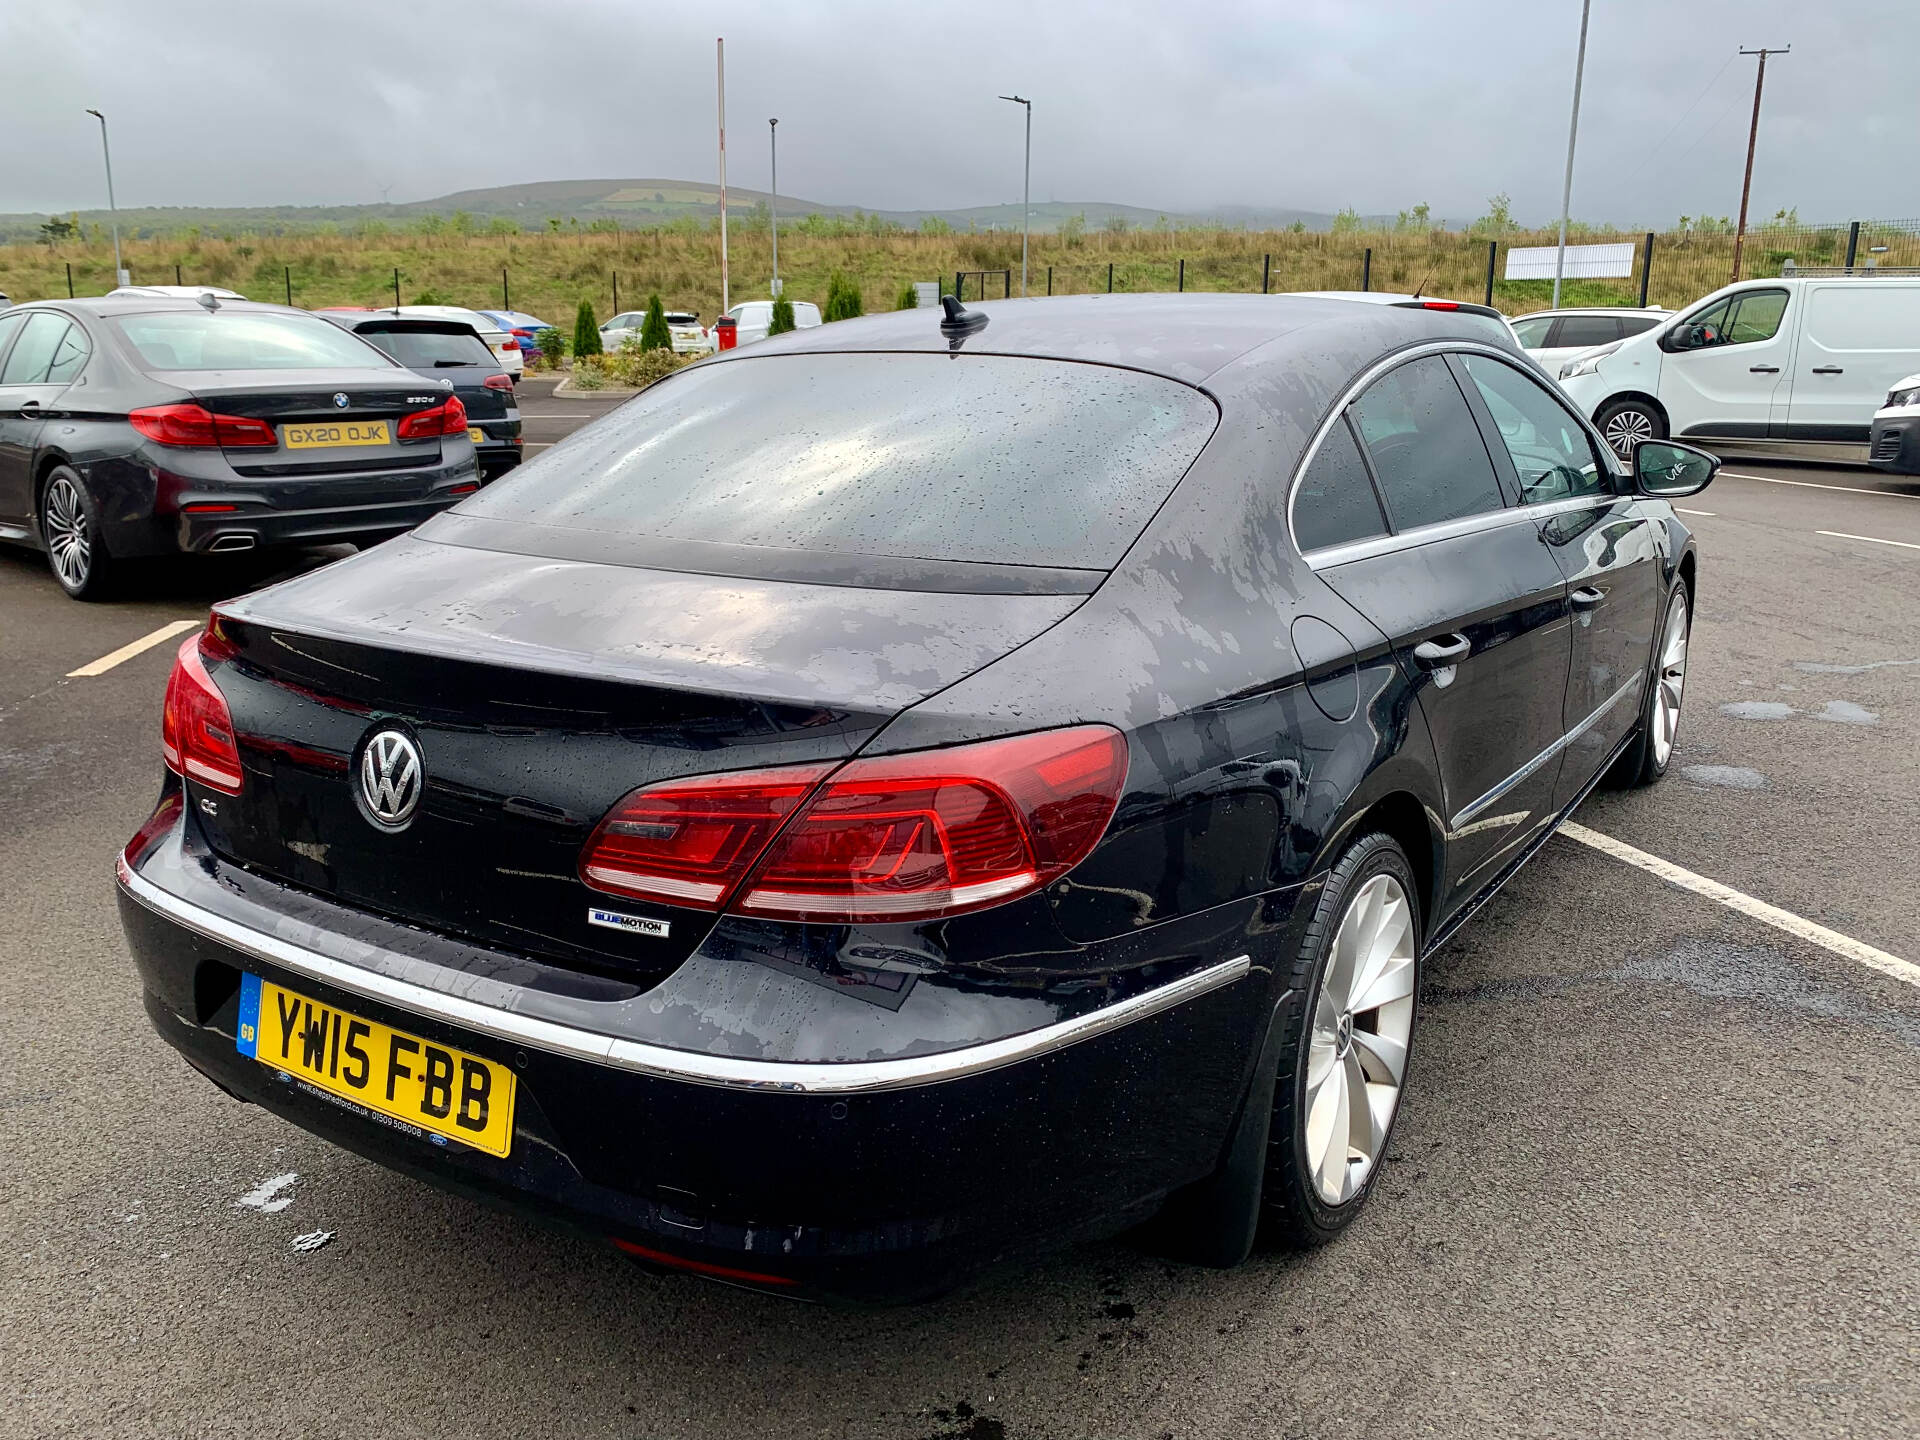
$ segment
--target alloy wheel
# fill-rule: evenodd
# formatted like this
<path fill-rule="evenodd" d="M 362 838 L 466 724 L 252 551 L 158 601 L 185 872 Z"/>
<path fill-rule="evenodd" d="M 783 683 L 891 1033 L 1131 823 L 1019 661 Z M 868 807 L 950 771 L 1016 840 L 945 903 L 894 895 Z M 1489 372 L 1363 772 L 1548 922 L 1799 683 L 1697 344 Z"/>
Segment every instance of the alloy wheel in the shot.
<path fill-rule="evenodd" d="M 92 568 L 91 540 L 84 501 L 73 481 L 63 475 L 55 478 L 46 491 L 43 509 L 43 535 L 55 571 L 67 589 L 77 592 L 85 587 Z"/>
<path fill-rule="evenodd" d="M 1625 408 L 1608 417 L 1605 425 L 1604 434 L 1608 442 L 1622 459 L 1631 459 L 1635 445 L 1641 441 L 1654 438 L 1654 424 L 1652 416 L 1639 409 Z"/>
<path fill-rule="evenodd" d="M 1684 590 L 1677 589 L 1671 602 L 1661 644 L 1651 739 L 1656 762 L 1664 769 L 1672 753 L 1684 691 L 1689 635 L 1688 612 Z"/>
<path fill-rule="evenodd" d="M 1304 1159 L 1319 1198 L 1328 1205 L 1340 1205 L 1360 1192 L 1380 1160 L 1404 1083 L 1414 1008 L 1417 960 L 1413 908 L 1397 878 L 1377 873 L 1352 896 L 1340 921 L 1316 1000 L 1312 1024 L 1304 1112 Z"/>

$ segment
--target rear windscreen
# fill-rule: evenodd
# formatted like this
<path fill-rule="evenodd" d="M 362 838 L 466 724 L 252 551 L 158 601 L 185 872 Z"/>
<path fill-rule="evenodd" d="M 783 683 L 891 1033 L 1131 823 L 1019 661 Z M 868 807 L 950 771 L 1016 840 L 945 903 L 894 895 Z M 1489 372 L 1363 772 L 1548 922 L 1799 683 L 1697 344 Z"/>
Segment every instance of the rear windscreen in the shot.
<path fill-rule="evenodd" d="M 472 332 L 442 333 L 407 330 L 371 330 L 362 328 L 357 333 L 403 365 L 416 370 L 477 366 L 496 369 L 496 359 L 486 345 Z"/>
<path fill-rule="evenodd" d="M 1204 394 L 1171 380 L 1110 367 L 1004 356 L 924 354 L 802 354 L 707 365 L 671 377 L 460 507 L 463 515 L 653 538 L 920 559 L 1110 569 L 1191 463 L 1213 431 L 1218 411 Z"/>
<path fill-rule="evenodd" d="M 328 321 L 306 315 L 235 311 L 176 311 L 118 316 L 112 322 L 137 352 L 149 370 L 238 369 L 383 368 L 389 363 L 377 350 Z"/>

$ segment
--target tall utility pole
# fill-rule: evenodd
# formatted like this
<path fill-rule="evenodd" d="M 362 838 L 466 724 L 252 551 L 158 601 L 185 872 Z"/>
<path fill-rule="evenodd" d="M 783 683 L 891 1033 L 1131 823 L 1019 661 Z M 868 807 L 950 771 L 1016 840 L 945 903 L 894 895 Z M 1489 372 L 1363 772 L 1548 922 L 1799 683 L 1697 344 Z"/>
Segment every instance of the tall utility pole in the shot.
<path fill-rule="evenodd" d="M 1570 123 L 1567 155 L 1552 302 L 1552 309 L 1560 306 L 1568 227 L 1577 131 L 1591 0 L 1582 0 L 1582 13 Z"/>
<path fill-rule="evenodd" d="M 1026 297 L 1028 293 L 1028 257 L 1030 226 L 1030 182 L 1032 101 L 1017 95 L 1000 95 L 1003 100 L 1021 104 L 1025 109 L 1025 161 L 1023 186 L 1022 297 Z"/>
<path fill-rule="evenodd" d="M 1750 191 L 1767 56 L 1771 54 L 1788 54 L 1791 46 L 1753 50 L 1741 49 L 1739 55 L 1757 55 L 1758 61 L 1752 118 L 1733 257 L 1732 281 L 1738 281 L 1741 274 L 1742 252 L 1747 221 Z"/>
<path fill-rule="evenodd" d="M 113 238 L 116 285 L 128 284 L 128 276 L 122 266 L 120 245 L 117 226 L 117 208 L 115 204 L 111 168 L 111 162 L 106 119 L 103 113 L 96 109 L 87 109 L 87 113 L 98 119 L 100 123 L 109 201 L 110 217 Z"/>
<path fill-rule="evenodd" d="M 717 51 L 718 147 L 720 246 L 722 300 L 721 311 L 723 315 L 729 308 L 726 176 L 724 78 L 724 38 L 716 40 Z"/>
<path fill-rule="evenodd" d="M 774 298 L 778 298 L 781 292 L 778 270 L 777 211 L 777 118 L 770 118 L 771 188 L 770 219 L 772 243 L 772 274 L 771 293 Z"/>

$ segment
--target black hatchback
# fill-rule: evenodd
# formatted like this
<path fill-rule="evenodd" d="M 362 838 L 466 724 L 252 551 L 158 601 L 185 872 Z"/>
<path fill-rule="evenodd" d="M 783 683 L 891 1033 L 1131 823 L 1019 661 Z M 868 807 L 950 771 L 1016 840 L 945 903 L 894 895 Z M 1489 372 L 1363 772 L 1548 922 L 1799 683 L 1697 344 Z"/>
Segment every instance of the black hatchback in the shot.
<path fill-rule="evenodd" d="M 447 380 L 416 375 L 370 344 L 304 311 L 239 301 L 128 297 L 33 303 L 0 313 L 0 538 L 46 550 L 55 579 L 74 598 L 95 599 L 109 587 L 117 562 L 133 557 L 234 552 L 274 546 L 381 540 L 411 528 L 481 484 L 465 407 Z"/>
<path fill-rule="evenodd" d="M 162 794 L 118 861 L 122 918 L 157 1032 L 222 1089 L 399 1170 L 585 1229 L 642 1261 L 777 1291 L 865 1299 L 928 1294 L 992 1261 L 1152 1219 L 1164 1250 L 1217 1265 L 1245 1258 L 1257 1231 L 1294 1246 L 1331 1240 L 1382 1186 L 1416 1039 L 1422 966 L 1606 777 L 1646 785 L 1667 770 L 1684 695 L 1697 547 L 1670 500 L 1705 486 L 1717 462 L 1681 444 L 1642 443 L 1629 470 L 1535 365 L 1473 314 L 1326 299 L 1187 294 L 1010 301 L 944 321 L 919 310 L 799 331 L 684 368 L 406 538 L 224 605 L 181 650 L 164 705 Z"/>
<path fill-rule="evenodd" d="M 522 428 L 513 381 L 475 331 L 457 321 L 405 316 L 388 311 L 367 312 L 322 310 L 315 313 L 363 338 L 414 372 L 448 380 L 467 411 L 469 436 L 476 448 L 483 484 L 518 466 L 522 458 Z"/>

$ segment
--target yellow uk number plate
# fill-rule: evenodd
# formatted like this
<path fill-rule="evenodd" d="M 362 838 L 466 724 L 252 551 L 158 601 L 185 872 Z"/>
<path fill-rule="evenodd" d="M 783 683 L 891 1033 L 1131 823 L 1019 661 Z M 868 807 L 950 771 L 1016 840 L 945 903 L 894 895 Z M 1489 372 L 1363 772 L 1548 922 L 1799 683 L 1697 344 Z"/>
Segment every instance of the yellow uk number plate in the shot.
<path fill-rule="evenodd" d="M 383 446 L 391 443 L 391 430 L 387 421 L 340 421 L 308 424 L 288 424 L 281 427 L 284 448 L 295 449 L 360 446 Z"/>
<path fill-rule="evenodd" d="M 512 1071 L 491 1061 L 352 1015 L 251 974 L 243 975 L 237 1045 L 239 1052 L 389 1123 L 434 1140 L 459 1142 L 500 1158 L 510 1153 L 516 1080 Z"/>
<path fill-rule="evenodd" d="M 477 444 L 483 443 L 486 439 L 485 432 L 481 429 L 477 427 L 469 427 L 468 432 L 468 436 L 471 442 Z"/>

